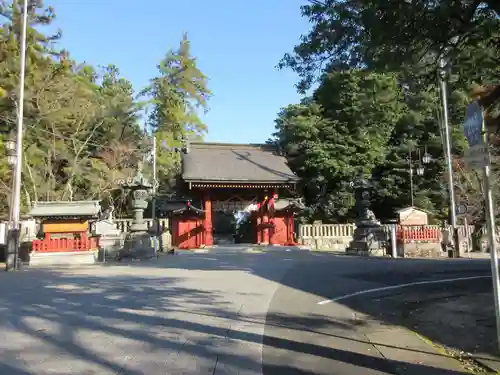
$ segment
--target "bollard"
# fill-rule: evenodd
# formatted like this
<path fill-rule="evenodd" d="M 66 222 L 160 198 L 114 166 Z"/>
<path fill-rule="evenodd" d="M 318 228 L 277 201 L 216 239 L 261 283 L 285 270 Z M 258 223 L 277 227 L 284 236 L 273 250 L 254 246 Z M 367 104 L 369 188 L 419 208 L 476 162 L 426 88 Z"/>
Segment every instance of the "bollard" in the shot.
<path fill-rule="evenodd" d="M 391 254 L 393 258 L 397 258 L 397 250 L 396 231 L 397 226 L 396 224 L 392 224 L 391 227 L 391 231 L 390 235 L 391 239 Z"/>

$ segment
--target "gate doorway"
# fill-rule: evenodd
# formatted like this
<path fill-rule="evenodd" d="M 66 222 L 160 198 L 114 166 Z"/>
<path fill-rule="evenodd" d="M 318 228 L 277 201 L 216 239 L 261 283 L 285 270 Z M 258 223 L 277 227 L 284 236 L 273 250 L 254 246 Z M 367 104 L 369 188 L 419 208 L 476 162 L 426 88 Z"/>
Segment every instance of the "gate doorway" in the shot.
<path fill-rule="evenodd" d="M 243 211 L 214 211 L 212 214 L 214 244 L 250 244 L 255 242 L 256 234 L 255 223 L 252 222 L 250 213 Z"/>
<path fill-rule="evenodd" d="M 214 244 L 230 244 L 235 243 L 234 239 L 236 234 L 236 220 L 234 216 L 231 212 L 214 211 L 212 215 L 213 225 L 213 230 Z"/>

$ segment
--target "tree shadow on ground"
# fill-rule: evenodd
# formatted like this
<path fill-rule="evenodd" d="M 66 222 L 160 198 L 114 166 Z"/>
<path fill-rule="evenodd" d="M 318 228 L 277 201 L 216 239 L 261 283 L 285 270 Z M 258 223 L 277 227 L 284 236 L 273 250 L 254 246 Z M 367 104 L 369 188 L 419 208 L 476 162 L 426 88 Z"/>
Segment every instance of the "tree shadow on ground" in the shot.
<path fill-rule="evenodd" d="M 278 275 L 275 262 L 287 259 L 281 254 L 230 254 L 210 260 L 210 256 L 196 255 L 176 258 L 175 262 L 139 262 L 122 274 L 116 271 L 127 267 L 110 265 L 80 271 L 29 270 L 0 276 L 2 292 L 0 296 L 0 324 L 3 340 L 0 344 L 0 374 L 30 374 L 59 373 L 87 374 L 91 373 L 135 375 L 164 373 L 165 369 L 176 368 L 184 374 L 199 374 L 219 366 L 225 366 L 231 374 L 252 370 L 259 374 L 260 359 L 257 353 L 263 338 L 257 327 L 265 321 L 267 326 L 292 331 L 310 330 L 332 336 L 330 332 L 354 332 L 356 328 L 352 321 L 341 318 L 335 319 L 322 315 L 293 316 L 285 314 L 242 315 L 223 292 L 207 288 L 193 287 L 188 278 L 169 276 L 165 268 L 202 271 L 219 270 L 241 270 L 281 284 L 276 293 L 283 287 L 295 289 L 327 298 L 326 290 L 300 277 L 300 268 L 319 275 L 318 267 L 327 267 L 329 257 L 316 258 L 299 255 L 291 261 L 284 278 Z M 324 343 L 306 343 L 283 335 L 270 335 L 266 333 L 263 340 L 266 347 L 327 359 L 354 366 L 360 370 L 376 370 L 389 374 L 399 374 L 401 367 L 417 373 L 451 375 L 459 372 L 439 370 L 425 365 L 385 359 L 344 349 L 333 348 Z M 324 373 L 305 369 L 298 364 L 283 365 L 269 363 L 263 374 L 297 374 L 310 375 Z M 376 316 L 371 304 L 347 301 L 341 302 L 359 311 Z M 438 268 L 453 272 L 453 266 L 434 267 L 434 273 Z M 365 271 L 376 270 L 374 263 L 368 263 Z M 251 294 L 239 293 L 242 298 L 252 298 Z M 347 340 L 359 340 L 356 336 L 347 335 Z M 187 361 L 196 362 L 192 369 Z M 392 323 L 389 316 L 380 317 Z M 349 275 L 338 276 L 345 280 Z"/>
<path fill-rule="evenodd" d="M 329 254 L 321 254 L 301 253 L 292 255 L 283 252 L 259 254 L 237 254 L 228 252 L 217 258 L 203 263 L 193 262 L 189 256 L 182 262 L 176 263 L 175 267 L 187 269 L 245 270 L 261 277 L 281 284 L 275 295 L 282 293 L 283 288 L 292 288 L 327 299 L 360 290 L 423 281 L 461 278 L 479 275 L 489 277 L 490 271 L 488 260 L 468 260 L 464 259 L 450 260 L 416 259 L 366 259 L 342 257 L 334 257 Z M 418 309 L 446 299 L 460 298 L 468 294 L 474 294 L 491 290 L 491 280 L 487 278 L 471 281 L 459 281 L 455 283 L 420 285 L 416 288 L 406 288 L 347 298 L 337 303 L 356 311 L 367 320 L 379 320 L 388 325 L 403 326 L 439 344 L 472 353 L 471 343 L 490 339 L 489 344 L 482 347 L 489 354 L 497 354 L 494 330 L 491 326 L 494 322 L 493 310 L 487 311 L 481 322 L 486 328 L 479 333 L 471 331 L 476 322 L 473 316 L 469 321 L 455 324 L 444 316 L 434 324 L 418 324 Z M 290 317 L 297 328 L 289 328 L 303 331 L 314 325 L 314 318 L 308 315 Z M 295 261 L 283 278 L 273 268 L 273 257 L 281 262 Z M 344 330 L 360 330 L 362 323 L 345 322 Z M 267 325 L 273 317 L 268 314 Z M 327 275 L 325 284 L 320 278 Z M 346 267 L 339 263 L 344 258 Z M 467 339 L 457 339 L 457 334 Z M 300 324 L 301 319 L 309 324 Z M 286 319 L 282 315 L 276 319 Z"/>

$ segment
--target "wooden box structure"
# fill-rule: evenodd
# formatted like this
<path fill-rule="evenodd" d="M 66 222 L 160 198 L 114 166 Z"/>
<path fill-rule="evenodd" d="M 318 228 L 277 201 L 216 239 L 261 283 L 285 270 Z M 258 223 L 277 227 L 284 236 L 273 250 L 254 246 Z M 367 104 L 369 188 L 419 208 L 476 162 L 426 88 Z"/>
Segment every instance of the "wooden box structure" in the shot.
<path fill-rule="evenodd" d="M 426 211 L 419 209 L 415 207 L 405 207 L 397 211 L 398 216 L 399 224 L 405 226 L 428 225 L 428 214 Z"/>
<path fill-rule="evenodd" d="M 34 218 L 40 221 L 40 231 L 45 238 L 33 240 L 32 245 L 33 252 L 45 253 L 58 252 L 79 252 L 96 250 L 98 246 L 96 237 L 91 237 L 89 233 L 89 220 L 97 218 L 101 210 L 99 201 L 84 201 L 62 202 L 57 201 L 55 202 L 35 202 L 34 206 L 30 214 Z"/>
<path fill-rule="evenodd" d="M 235 212 L 247 212 L 252 228 L 251 242 L 256 244 L 295 245 L 294 236 L 294 216 L 301 208 L 297 200 L 282 197 L 291 197 L 296 195 L 296 185 L 300 180 L 289 168 L 285 158 L 279 154 L 277 148 L 273 145 L 232 144 L 193 142 L 182 156 L 182 170 L 179 180 L 178 195 L 185 198 L 165 202 L 160 209 L 164 212 L 170 212 L 172 227 L 172 243 L 175 248 L 190 249 L 214 245 L 214 213 L 231 215 Z"/>

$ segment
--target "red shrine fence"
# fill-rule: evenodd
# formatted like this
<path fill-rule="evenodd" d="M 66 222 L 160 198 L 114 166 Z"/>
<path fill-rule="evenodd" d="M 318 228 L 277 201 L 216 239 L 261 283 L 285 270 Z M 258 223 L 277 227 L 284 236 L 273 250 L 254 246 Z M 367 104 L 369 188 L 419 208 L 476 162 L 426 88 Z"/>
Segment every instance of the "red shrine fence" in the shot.
<path fill-rule="evenodd" d="M 97 248 L 97 238 L 89 237 L 91 238 L 72 239 L 74 238 L 59 238 L 41 239 L 37 239 L 32 241 L 32 247 L 33 251 L 40 252 L 62 252 L 87 251 Z"/>

